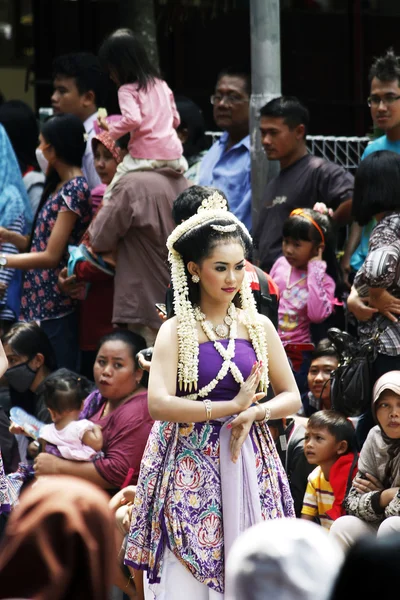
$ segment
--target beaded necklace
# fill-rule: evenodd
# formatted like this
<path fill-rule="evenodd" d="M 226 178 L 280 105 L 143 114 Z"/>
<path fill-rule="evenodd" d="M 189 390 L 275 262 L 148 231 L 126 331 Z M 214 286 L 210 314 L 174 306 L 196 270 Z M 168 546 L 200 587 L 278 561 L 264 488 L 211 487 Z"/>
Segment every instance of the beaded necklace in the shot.
<path fill-rule="evenodd" d="M 224 360 L 218 373 L 214 379 L 208 384 L 202 388 L 195 394 L 189 396 L 190 399 L 195 399 L 198 397 L 207 397 L 208 395 L 227 374 L 229 370 L 237 383 L 242 384 L 244 381 L 242 374 L 236 365 L 232 360 L 235 355 L 235 342 L 237 335 L 237 310 L 232 302 L 228 309 L 228 313 L 224 320 L 229 328 L 229 341 L 226 349 L 217 338 L 215 329 L 198 306 L 194 307 L 194 314 L 195 318 L 200 324 L 205 334 L 209 340 L 213 342 L 214 347 Z"/>

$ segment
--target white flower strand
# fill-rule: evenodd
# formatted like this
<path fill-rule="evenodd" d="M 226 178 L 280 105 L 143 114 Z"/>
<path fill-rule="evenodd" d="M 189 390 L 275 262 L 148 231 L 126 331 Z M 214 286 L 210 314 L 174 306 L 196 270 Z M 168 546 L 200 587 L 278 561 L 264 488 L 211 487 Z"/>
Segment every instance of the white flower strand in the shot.
<path fill-rule="evenodd" d="M 264 367 L 261 378 L 260 385 L 261 389 L 265 392 L 267 391 L 269 384 L 268 361 L 268 349 L 265 329 L 260 321 L 255 301 L 248 278 L 247 273 L 245 274 L 240 291 L 241 303 L 245 318 L 245 323 L 254 350 L 258 361 L 262 361 Z"/>
<path fill-rule="evenodd" d="M 244 381 L 242 374 L 238 368 L 232 360 L 235 355 L 235 342 L 237 335 L 237 311 L 235 306 L 231 304 L 228 310 L 228 314 L 232 319 L 229 332 L 229 341 L 226 350 L 221 342 L 217 340 L 216 336 L 213 330 L 198 306 L 194 308 L 193 312 L 196 320 L 200 322 L 204 332 L 213 343 L 215 348 L 224 360 L 220 369 L 216 377 L 205 386 L 199 390 L 197 394 L 192 394 L 185 398 L 194 400 L 199 397 L 203 398 L 208 396 L 212 390 L 214 390 L 217 385 L 227 374 L 229 369 L 236 382 L 241 385 Z"/>
<path fill-rule="evenodd" d="M 197 393 L 189 394 L 197 389 L 199 348 L 195 311 L 189 299 L 189 293 L 186 270 L 182 257 L 174 248 L 175 243 L 187 232 L 215 220 L 224 220 L 228 223 L 237 225 L 250 237 L 247 228 L 231 213 L 227 213 L 227 207 L 226 202 L 219 193 L 215 193 L 202 202 L 197 214 L 176 227 L 167 240 L 167 247 L 169 251 L 169 261 L 171 265 L 171 277 L 174 293 L 174 308 L 178 323 L 177 327 L 178 341 L 178 381 L 179 389 L 189 393 L 186 399 L 195 399 L 208 395 L 230 370 L 237 383 L 243 384 L 243 376 L 232 360 L 235 354 L 235 342 L 237 331 L 237 319 L 233 320 L 229 335 L 230 340 L 226 349 L 216 338 L 212 330 L 210 340 L 214 342 L 214 346 L 224 360 L 223 364 L 216 378 Z M 241 304 L 245 317 L 245 324 L 258 361 L 263 361 L 264 367 L 260 384 L 263 391 L 267 390 L 269 384 L 268 371 L 268 355 L 267 342 L 264 328 L 260 322 L 255 302 L 246 273 L 240 291 Z"/>
<path fill-rule="evenodd" d="M 178 380 L 179 390 L 190 391 L 197 389 L 198 371 L 198 361 L 199 347 L 196 323 L 192 305 L 189 299 L 189 293 L 186 272 L 183 260 L 180 254 L 172 249 L 169 254 L 169 258 L 171 265 L 171 276 L 174 293 L 174 310 L 178 320 L 177 328 L 178 342 Z"/>

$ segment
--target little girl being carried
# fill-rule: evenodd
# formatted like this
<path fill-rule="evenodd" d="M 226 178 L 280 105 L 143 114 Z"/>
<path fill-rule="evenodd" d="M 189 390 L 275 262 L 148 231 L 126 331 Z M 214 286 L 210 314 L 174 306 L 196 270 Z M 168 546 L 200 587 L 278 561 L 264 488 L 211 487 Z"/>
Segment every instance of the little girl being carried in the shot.
<path fill-rule="evenodd" d="M 106 71 L 118 87 L 118 96 L 121 118 L 118 122 L 107 123 L 103 116 L 99 114 L 99 125 L 110 133 L 111 137 L 116 140 L 125 134 L 130 133 L 129 152 L 118 167 L 115 175 L 104 196 L 103 203 L 107 204 L 111 195 L 112 189 L 120 178 L 125 174 L 132 171 L 149 170 L 164 167 L 170 167 L 182 173 L 186 171 L 188 167 L 186 160 L 183 156 L 183 147 L 176 131 L 180 121 L 173 94 L 166 82 L 161 79 L 156 69 L 150 62 L 144 48 L 130 29 L 118 29 L 104 41 L 99 51 L 99 57 Z"/>
<path fill-rule="evenodd" d="M 66 369 L 59 369 L 53 373 L 43 382 L 45 403 L 50 413 L 53 423 L 41 427 L 39 435 L 39 441 L 44 449 L 46 442 L 56 446 L 62 457 L 69 460 L 89 461 L 102 449 L 103 439 L 101 428 L 90 421 L 85 419 L 78 420 L 85 399 L 91 390 L 90 383 L 86 378 Z"/>
<path fill-rule="evenodd" d="M 313 343 L 310 328 L 310 323 L 321 323 L 331 315 L 334 309 L 336 284 L 339 271 L 333 245 L 329 238 L 331 228 L 328 214 L 328 210 L 324 204 L 318 203 L 317 207 L 323 212 L 300 208 L 293 210 L 283 227 L 282 257 L 278 258 L 272 268 L 270 274 L 278 286 L 281 293 L 278 312 L 279 322 L 278 331 L 292 365 L 300 391 L 304 392 Z"/>

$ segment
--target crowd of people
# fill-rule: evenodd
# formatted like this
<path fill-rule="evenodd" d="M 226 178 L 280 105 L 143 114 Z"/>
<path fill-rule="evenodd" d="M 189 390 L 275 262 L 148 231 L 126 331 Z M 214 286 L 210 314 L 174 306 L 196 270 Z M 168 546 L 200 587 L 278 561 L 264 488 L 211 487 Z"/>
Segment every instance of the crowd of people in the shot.
<path fill-rule="evenodd" d="M 266 185 L 262 210 L 253 224 L 249 122 L 250 74 L 229 66 L 219 73 L 211 100 L 215 124 L 223 133 L 207 150 L 203 113 L 191 99 L 173 94 L 130 29 L 118 29 L 105 39 L 97 55 L 78 53 L 59 56 L 53 61 L 53 115 L 39 125 L 33 110 L 18 100 L 3 101 L 0 113 L 0 599 L 109 599 L 112 589 L 139 600 L 259 600 L 266 597 L 335 600 L 361 576 L 360 565 L 370 563 L 371 590 L 374 564 L 395 575 L 393 556 L 400 553 L 400 328 L 399 246 L 400 130 L 400 59 L 391 49 L 374 61 L 370 73 L 372 120 L 384 135 L 368 145 L 354 177 L 342 167 L 308 153 L 309 111 L 296 96 L 278 96 L 259 110 L 261 141 L 268 159 L 280 161 L 280 173 Z M 331 327 L 350 328 L 359 343 L 375 339 L 378 351 L 372 366 L 370 409 L 350 419 L 331 403 L 331 378 L 342 358 L 328 334 Z M 105 75 L 117 85 L 120 114 L 107 115 L 102 95 Z M 28 577 L 22 577 L 22 565 L 29 565 Z"/>

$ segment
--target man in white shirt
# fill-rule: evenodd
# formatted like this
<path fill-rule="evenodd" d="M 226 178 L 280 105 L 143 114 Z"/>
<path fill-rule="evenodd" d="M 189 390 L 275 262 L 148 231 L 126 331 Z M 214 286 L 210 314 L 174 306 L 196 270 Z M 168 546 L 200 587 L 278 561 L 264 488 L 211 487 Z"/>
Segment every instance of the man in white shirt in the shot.
<path fill-rule="evenodd" d="M 53 80 L 54 90 L 51 101 L 55 114 L 64 113 L 74 114 L 82 120 L 87 134 L 87 144 L 82 166 L 83 172 L 88 182 L 89 188 L 92 189 L 101 183 L 94 167 L 91 139 L 95 135 L 94 124 L 97 120 L 97 111 L 101 103 L 103 91 L 107 85 L 107 79 L 96 56 L 90 53 L 81 52 L 62 55 L 56 58 L 53 63 Z"/>

